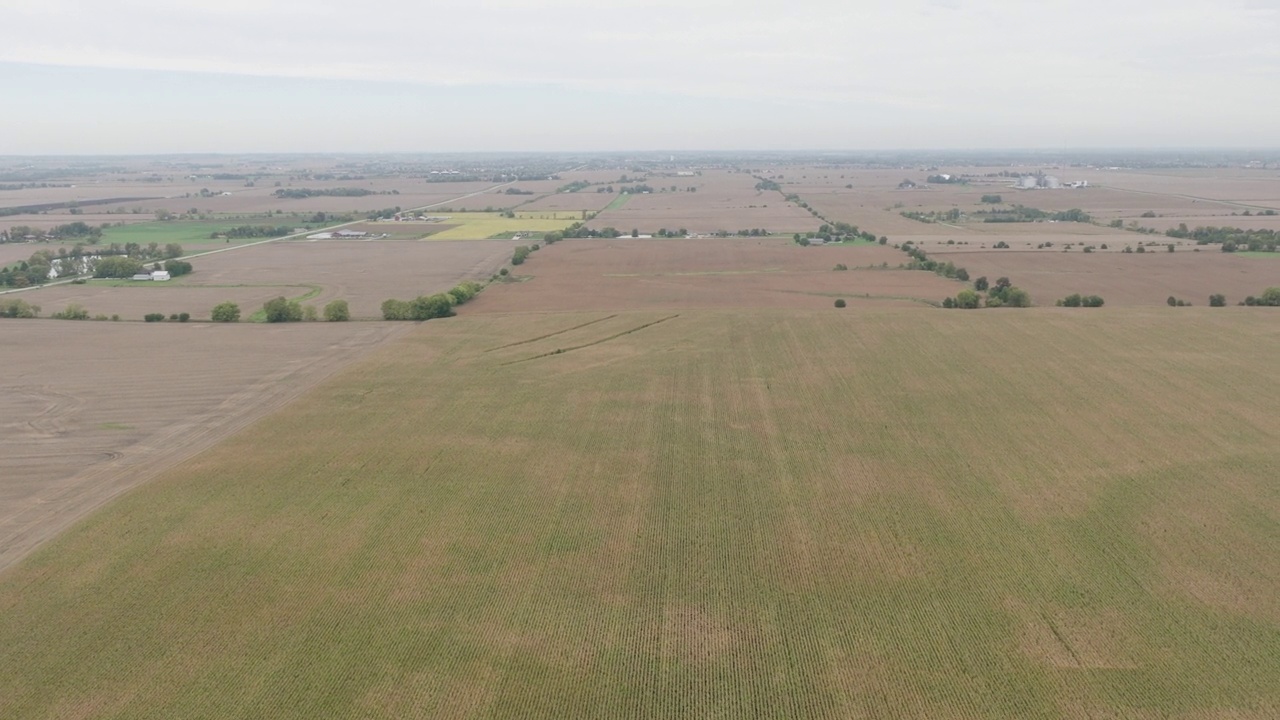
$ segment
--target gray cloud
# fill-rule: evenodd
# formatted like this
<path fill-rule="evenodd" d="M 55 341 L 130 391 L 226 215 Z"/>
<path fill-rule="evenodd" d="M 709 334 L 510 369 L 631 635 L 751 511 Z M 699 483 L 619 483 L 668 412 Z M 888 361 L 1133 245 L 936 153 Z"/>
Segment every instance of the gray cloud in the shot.
<path fill-rule="evenodd" d="M 447 2 L 316 0 L 221 0 L 207 4 L 164 1 L 9 0 L 0 62 L 402 83 L 428 88 L 542 86 L 574 91 L 790 104 L 799 110 L 867 116 L 890 127 L 934 125 L 946 141 L 992 144 L 1009 131 L 1052 145 L 1062 130 L 1098 145 L 1145 125 L 1187 142 L 1206 145 L 1268 140 L 1267 129 L 1280 119 L 1280 102 L 1260 88 L 1280 74 L 1280 54 L 1275 43 L 1280 15 L 1271 4 L 1253 0 L 1141 2 L 1114 0 L 833 2 L 747 3 L 710 0 L 585 2 L 580 0 Z M 1241 137 L 1239 123 L 1215 122 L 1223 107 L 1248 106 L 1252 122 Z M 777 134 L 803 129 L 799 120 L 779 118 Z M 1027 134 L 1024 123 L 1050 125 L 1048 132 Z M 742 138 L 745 144 L 769 143 L 767 137 Z"/>

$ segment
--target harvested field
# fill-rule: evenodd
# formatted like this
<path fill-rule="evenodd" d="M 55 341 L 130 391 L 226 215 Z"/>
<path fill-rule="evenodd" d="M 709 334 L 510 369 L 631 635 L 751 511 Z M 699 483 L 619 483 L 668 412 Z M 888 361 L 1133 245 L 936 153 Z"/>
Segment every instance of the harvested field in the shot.
<path fill-rule="evenodd" d="M 0 577 L 0 714 L 7 717 L 534 718 L 597 717 L 979 718 L 1131 717 L 1260 718 L 1280 715 L 1279 493 L 1280 435 L 1273 420 L 1280 393 L 1271 361 L 1280 351 L 1275 317 L 1241 309 L 973 312 L 871 309 L 858 313 L 826 310 L 684 311 L 477 316 L 430 322 L 282 410 L 121 498 Z"/>
<path fill-rule="evenodd" d="M 548 195 L 521 206 L 519 210 L 528 212 L 547 211 L 596 211 L 601 210 L 609 204 L 616 196 L 611 194 L 601 193 L 589 189 L 574 193 L 562 193 Z"/>
<path fill-rule="evenodd" d="M 930 252 L 930 257 L 942 261 L 951 261 L 966 268 L 972 277 L 985 276 L 991 279 L 1004 276 L 1029 292 L 1036 305 L 1052 305 L 1054 301 L 1073 293 L 1101 295 L 1108 306 L 1117 305 L 1163 306 L 1170 295 L 1201 305 L 1207 304 L 1209 294 L 1226 294 L 1229 303 L 1234 304 L 1249 295 L 1259 296 L 1267 287 L 1280 286 L 1280 263 L 1274 264 L 1221 252 L 1211 245 L 1196 253 L 1189 246 L 1169 254 L 1162 246 L 1143 253 L 1096 252 L 1087 254 L 1077 250 L 1070 252 L 1002 250 L 986 251 Z"/>
<path fill-rule="evenodd" d="M 601 212 L 588 226 L 597 229 L 611 226 L 626 232 L 634 228 L 645 234 L 653 234 L 662 228 L 674 231 L 682 227 L 693 233 L 735 232 L 739 230 L 758 228 L 771 232 L 788 234 L 816 230 L 820 223 L 807 211 L 789 202 L 778 192 L 755 190 L 757 180 L 749 174 L 710 171 L 698 177 L 662 178 L 645 181 L 656 189 L 654 193 L 633 195 L 622 207 Z M 666 187 L 667 192 L 657 192 L 659 186 Z M 694 187 L 697 191 L 689 192 L 687 187 Z"/>
<path fill-rule="evenodd" d="M 518 241 L 414 242 L 381 241 L 377 242 L 325 240 L 316 242 L 292 241 L 274 243 L 193 259 L 196 272 L 182 281 L 189 286 L 237 286 L 304 287 L 294 295 L 307 294 L 307 287 L 319 287 L 321 291 L 306 300 L 319 307 L 331 300 L 340 298 L 348 301 L 353 318 L 381 318 L 380 303 L 389 298 L 408 298 L 447 290 L 463 279 L 487 279 L 509 260 Z M 277 291 L 269 297 L 291 294 Z"/>
<path fill-rule="evenodd" d="M 41 306 L 47 316 L 74 301 L 84 305 L 91 314 L 120 314 L 124 320 L 140 320 L 147 312 L 190 313 L 194 320 L 208 320 L 213 306 L 226 300 L 239 303 L 244 320 L 269 299 L 282 295 L 320 308 L 332 299 L 347 299 L 353 319 L 381 319 L 381 303 L 388 298 L 408 298 L 447 290 L 465 279 L 486 280 L 510 259 L 512 250 L 520 241 L 481 241 L 451 242 L 302 240 L 271 243 L 193 258 L 195 273 L 167 282 L 91 282 L 86 285 L 59 285 L 31 290 L 13 296 Z"/>
<path fill-rule="evenodd" d="M 829 308 L 837 297 L 859 303 L 887 303 L 938 302 L 963 286 L 928 272 L 880 269 L 882 263 L 893 269 L 908 258 L 901 252 L 876 245 L 801 247 L 788 240 L 759 238 L 640 239 L 636 238 L 566 240 L 536 252 L 513 272 L 524 282 L 500 283 L 489 288 L 466 310 L 470 313 L 579 310 L 584 309 L 617 310 L 632 308 L 764 307 Z M 851 268 L 847 271 L 833 271 L 838 262 Z"/>
<path fill-rule="evenodd" d="M 109 283 L 91 282 L 85 285 L 64 284 L 24 291 L 20 293 L 4 296 L 23 300 L 41 308 L 43 317 L 48 317 L 74 303 L 80 304 L 93 315 L 119 315 L 122 320 L 141 321 L 146 314 L 161 313 L 166 316 L 187 312 L 196 321 L 209 320 L 212 308 L 221 302 L 230 301 L 239 304 L 244 320 L 267 301 L 281 295 L 293 298 L 315 293 L 315 287 L 300 284 L 222 285 L 199 285 L 186 278 L 168 282 L 124 281 Z"/>
<path fill-rule="evenodd" d="M 74 322 L 46 320 L 4 320 L 0 359 L 5 374 L 0 379 L 0 569 L 97 506 L 148 478 L 155 471 L 204 448 L 289 401 L 310 385 L 401 329 L 389 324 L 309 324 L 305 326 L 234 326 Z M 0 699 L 0 715 L 10 716 Z"/>

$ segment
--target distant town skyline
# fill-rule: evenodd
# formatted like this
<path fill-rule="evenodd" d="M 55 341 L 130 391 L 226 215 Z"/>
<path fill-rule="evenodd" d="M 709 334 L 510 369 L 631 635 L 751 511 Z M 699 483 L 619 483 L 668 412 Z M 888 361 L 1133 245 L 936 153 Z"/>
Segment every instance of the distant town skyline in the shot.
<path fill-rule="evenodd" d="M 1142 147 L 1275 147 L 1280 101 L 1271 91 L 1280 79 L 1280 9 L 1262 0 L 1139 2 L 1087 0 L 1041 2 L 922 0 L 899 2 L 798 2 L 756 9 L 717 0 L 594 3 L 566 0 L 420 4 L 391 0 L 350 3 L 330 0 L 225 1 L 197 6 L 146 0 L 107 5 L 79 0 L 14 0 L 5 7 L 6 41 L 0 48 L 0 81 L 11 108 L 0 116 L 0 154 L 737 150 Z"/>

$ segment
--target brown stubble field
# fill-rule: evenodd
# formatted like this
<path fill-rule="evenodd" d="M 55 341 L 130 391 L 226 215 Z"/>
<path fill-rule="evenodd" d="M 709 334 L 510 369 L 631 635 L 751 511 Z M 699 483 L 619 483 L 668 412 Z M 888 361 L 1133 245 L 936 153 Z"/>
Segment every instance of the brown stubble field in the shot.
<path fill-rule="evenodd" d="M 1238 257 L 1209 247 L 1198 253 L 1185 246 L 1169 254 L 1162 245 L 1142 254 L 1116 252 L 1117 247 L 1107 252 L 1082 253 L 1078 248 L 1070 252 L 1005 250 L 930 252 L 930 256 L 965 267 L 973 277 L 985 276 L 992 280 L 1004 275 L 1029 292 L 1037 305 L 1053 305 L 1056 300 L 1073 293 L 1101 295 L 1109 306 L 1163 306 L 1170 295 L 1200 305 L 1206 305 L 1210 294 L 1224 294 L 1232 305 L 1250 295 L 1259 297 L 1266 288 L 1280 285 L 1280 258 Z"/>
<path fill-rule="evenodd" d="M 5 320 L 0 349 L 0 569 L 8 565 L 91 510 L 175 462 L 205 448 L 295 398 L 307 388 L 386 339 L 400 334 L 406 327 L 380 323 L 233 326 L 198 324 L 86 323 L 47 320 Z"/>
<path fill-rule="evenodd" d="M 876 245 L 800 247 L 788 239 L 758 238 L 618 239 L 565 240 L 540 250 L 513 270 L 516 280 L 490 286 L 466 311 L 492 313 L 543 311 L 709 308 L 830 308 L 837 297 L 853 305 L 937 302 L 963 286 L 930 273 L 892 269 L 907 258 L 902 252 Z M 849 266 L 849 271 L 833 271 L 837 263 Z"/>
<path fill-rule="evenodd" d="M 1090 223 L 1057 222 L 993 223 L 974 221 L 924 223 L 900 216 L 901 211 L 945 211 L 956 207 L 967 213 L 988 208 L 979 201 L 983 194 L 1001 194 L 1005 205 L 1017 203 L 1051 212 L 1080 207 L 1103 223 L 1117 219 L 1163 230 L 1184 221 L 1188 226 L 1211 225 L 1256 228 L 1280 228 L 1280 217 L 1229 215 L 1244 210 L 1235 198 L 1280 198 L 1280 183 L 1275 172 L 1261 173 L 1201 171 L 1165 174 L 1060 168 L 1047 170 L 1065 180 L 1088 179 L 1090 188 L 1022 191 L 1006 187 L 1013 181 L 1003 178 L 974 177 L 968 185 L 935 185 L 926 189 L 900 190 L 895 186 L 903 177 L 924 183 L 924 170 L 871 170 L 820 168 L 780 168 L 784 192 L 794 192 L 831 220 L 849 222 L 898 243 L 912 242 L 937 260 L 950 261 L 967 270 L 971 277 L 1006 277 L 1030 292 L 1034 303 L 1046 306 L 1071 293 L 1100 294 L 1111 305 L 1163 305 L 1170 295 L 1198 304 L 1206 304 L 1209 294 L 1222 293 L 1232 304 L 1280 283 L 1280 265 L 1269 258 L 1224 257 L 1217 245 L 1197 246 L 1191 241 L 1135 233 Z M 949 170 L 983 176 L 994 168 L 962 168 Z M 1153 242 L 1144 254 L 1120 252 Z M 1009 243 L 1010 250 L 993 249 L 996 242 Z M 1147 210 L 1166 217 L 1141 218 Z M 1175 253 L 1166 253 L 1166 243 L 1174 243 Z M 1095 247 L 1092 253 L 1082 253 L 1085 244 Z"/>
<path fill-rule="evenodd" d="M 626 232 L 634 228 L 645 234 L 652 234 L 663 228 L 673 231 L 683 227 L 692 233 L 734 232 L 754 228 L 786 234 L 816 230 L 819 222 L 805 210 L 788 201 L 779 192 L 755 190 L 757 181 L 751 174 L 708 169 L 703 174 L 692 177 L 658 177 L 643 181 L 654 188 L 655 193 L 631 195 L 621 207 L 603 210 L 587 226 L 597 229 L 611 226 Z M 696 192 L 688 192 L 687 187 L 697 187 Z M 667 192 L 658 192 L 661 187 L 667 188 Z M 677 191 L 669 190 L 674 185 Z"/>

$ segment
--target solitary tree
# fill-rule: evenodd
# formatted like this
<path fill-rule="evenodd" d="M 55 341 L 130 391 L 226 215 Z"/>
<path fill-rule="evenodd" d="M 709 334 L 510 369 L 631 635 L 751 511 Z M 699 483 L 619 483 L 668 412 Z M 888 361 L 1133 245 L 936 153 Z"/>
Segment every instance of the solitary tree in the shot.
<path fill-rule="evenodd" d="M 240 315 L 240 309 L 236 303 L 227 301 L 219 304 L 214 307 L 211 314 L 211 319 L 215 322 L 238 322 Z"/>
<path fill-rule="evenodd" d="M 326 320 L 331 322 L 346 321 L 350 319 L 349 307 L 347 301 L 340 299 L 329 302 L 324 308 L 324 315 Z"/>
<path fill-rule="evenodd" d="M 303 311 L 301 305 L 295 301 L 290 301 L 282 296 L 277 297 L 264 303 L 265 320 L 270 323 L 291 322 L 297 322 L 303 320 Z"/>
<path fill-rule="evenodd" d="M 955 307 L 962 309 L 978 309 L 980 297 L 974 290 L 964 289 L 957 294 L 955 302 Z"/>
<path fill-rule="evenodd" d="M 837 308 L 842 308 L 846 307 L 846 302 L 843 298 L 839 298 L 834 301 L 834 306 Z"/>

